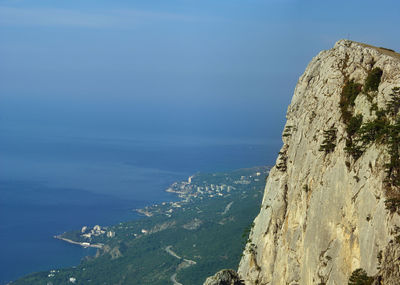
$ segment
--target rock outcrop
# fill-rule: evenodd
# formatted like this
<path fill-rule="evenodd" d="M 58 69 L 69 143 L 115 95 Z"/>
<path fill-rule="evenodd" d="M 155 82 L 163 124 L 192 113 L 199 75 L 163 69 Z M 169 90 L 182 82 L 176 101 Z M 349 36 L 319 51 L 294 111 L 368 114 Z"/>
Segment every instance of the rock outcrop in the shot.
<path fill-rule="evenodd" d="M 240 278 L 248 285 L 263 284 L 347 284 L 352 273 L 359 267 L 374 279 L 374 284 L 400 284 L 400 223 L 399 156 L 399 124 L 398 115 L 400 100 L 396 87 L 400 87 L 400 55 L 392 51 L 342 39 L 330 50 L 321 52 L 312 60 L 299 80 L 287 113 L 287 121 L 283 134 L 283 146 L 278 157 L 276 166 L 270 171 L 260 212 L 256 218 L 238 270 Z"/>
<path fill-rule="evenodd" d="M 224 269 L 216 273 L 214 276 L 208 277 L 204 285 L 242 285 L 244 284 L 240 279 L 237 273 L 233 270 L 228 269 Z"/>
<path fill-rule="evenodd" d="M 379 117 L 388 125 L 396 119 L 383 117 L 382 112 L 394 97 L 393 93 L 400 84 L 400 55 L 392 51 L 342 39 L 330 50 L 319 53 L 310 63 L 296 86 L 293 98 L 287 112 L 287 121 L 283 135 L 283 145 L 275 167 L 270 171 L 260 212 L 256 219 L 237 273 L 248 284 L 347 284 L 352 271 L 360 268 L 383 284 L 400 284 L 399 263 L 400 254 L 399 235 L 400 218 L 396 210 L 399 202 L 398 187 L 388 180 L 388 163 L 392 158 L 389 153 L 388 138 L 377 138 L 362 143 L 361 138 L 365 133 L 352 135 L 351 124 L 358 118 L 362 119 L 354 128 L 359 131 L 361 123 L 365 125 Z M 346 90 L 353 86 L 355 98 L 344 98 Z M 392 197 L 395 209 L 388 210 L 387 202 Z M 379 72 L 374 83 L 370 72 Z"/>

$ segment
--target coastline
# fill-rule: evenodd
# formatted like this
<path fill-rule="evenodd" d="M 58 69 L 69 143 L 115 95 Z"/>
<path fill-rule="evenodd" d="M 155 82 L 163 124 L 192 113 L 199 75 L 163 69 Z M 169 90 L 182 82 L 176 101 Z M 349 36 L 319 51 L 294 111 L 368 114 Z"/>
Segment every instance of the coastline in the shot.
<path fill-rule="evenodd" d="M 174 201 L 165 201 L 132 210 L 146 218 L 150 218 L 154 216 L 165 216 L 171 218 L 175 212 L 185 208 L 190 202 L 219 197 L 229 196 L 231 191 L 236 189 L 237 185 L 246 185 L 251 183 L 250 180 L 260 181 L 257 177 L 262 174 L 258 169 L 254 174 L 241 175 L 235 178 L 234 171 L 230 172 L 232 176 L 230 181 L 225 177 L 221 182 L 207 183 L 201 179 L 197 182 L 198 176 L 207 175 L 216 176 L 216 174 L 204 174 L 196 173 L 188 177 L 187 180 L 176 181 L 163 191 L 176 195 L 177 199 Z M 91 236 L 96 237 L 104 234 L 109 238 L 113 238 L 116 232 L 107 227 L 103 227 L 96 225 L 91 229 L 86 226 L 82 228 L 80 237 L 84 237 L 84 241 L 77 241 L 69 238 L 63 237 L 65 233 L 59 235 L 55 235 L 54 238 L 73 244 L 79 245 L 85 248 L 89 247 L 101 249 L 105 246 L 102 242 L 92 243 L 88 242 L 86 238 L 91 240 Z M 148 234 L 154 232 L 149 229 L 143 228 L 138 232 L 134 233 L 135 238 L 139 237 L 143 234 Z M 230 210 L 232 203 L 227 205 L 222 213 L 224 215 Z M 269 172 L 268 167 L 263 166 L 261 167 L 253 167 L 248 169 L 265 168 L 263 171 Z M 200 224 L 195 223 L 187 226 L 197 228 Z M 239 169 L 238 171 L 246 169 Z"/>
<path fill-rule="evenodd" d="M 64 241 L 68 243 L 79 245 L 85 248 L 90 247 L 101 249 L 104 245 L 102 244 L 91 244 L 87 242 L 78 242 L 65 238 L 64 238 L 59 235 L 55 235 L 54 238 L 57 239 Z"/>
<path fill-rule="evenodd" d="M 132 206 L 121 202 L 122 207 L 118 207 L 120 200 L 111 199 L 115 196 L 103 196 L 95 192 L 81 190 L 84 192 L 70 192 L 70 189 L 59 188 L 22 177 L 20 181 L 10 181 L 3 179 L 2 189 L 8 196 L 3 195 L 12 206 L 3 206 L 2 210 L 10 214 L 4 215 L 2 226 L 9 227 L 2 237 L 4 241 L 2 251 L 0 283 L 16 280 L 34 272 L 39 272 L 44 269 L 65 268 L 78 265 L 85 256 L 94 256 L 96 247 L 86 247 L 78 243 L 72 243 L 66 240 L 55 239 L 54 235 L 59 235 L 70 229 L 78 229 L 85 225 L 116 225 L 120 222 L 126 222 L 147 217 L 141 213 L 131 210 L 158 203 L 179 201 L 178 197 L 172 193 L 164 192 L 172 182 L 187 180 L 188 176 L 199 171 L 213 172 L 215 170 L 209 170 L 211 162 L 204 163 L 194 146 L 190 151 L 191 155 L 196 155 L 191 166 L 179 153 L 175 148 L 167 153 L 172 159 L 168 162 L 161 161 L 165 167 L 177 168 L 185 166 L 184 170 L 178 169 L 179 174 L 168 174 L 156 172 L 139 172 L 138 175 L 144 179 L 136 181 L 132 191 Z M 256 162 L 247 158 L 239 161 L 231 154 L 226 156 L 227 163 L 221 166 L 221 170 L 241 167 L 243 164 L 250 163 L 254 165 L 261 164 L 261 159 L 257 158 Z M 77 242 L 87 242 L 91 244 L 106 243 L 100 240 L 77 240 L 70 237 L 65 237 Z M 254 151 L 247 148 L 234 149 L 228 152 L 236 155 L 240 150 L 250 154 Z M 221 147 L 207 149 L 212 153 L 219 153 Z M 157 160 L 151 162 L 153 167 L 157 168 L 159 158 L 154 156 Z M 15 230 L 14 225 L 22 220 L 25 222 Z M 134 151 L 142 148 L 133 144 L 130 148 Z M 141 194 L 139 201 L 135 200 L 136 191 Z M 34 189 L 36 194 L 33 200 L 29 194 Z M 20 240 L 24 240 L 26 246 L 20 247 Z M 113 147 L 109 151 L 115 151 L 116 155 L 121 155 Z M 219 155 L 212 155 L 211 158 L 220 159 Z M 78 245 L 76 246 L 67 246 L 64 242 Z M 48 205 L 42 206 L 42 201 L 46 201 Z M 93 151 L 98 151 L 97 147 L 93 147 Z M 160 149 L 164 152 L 164 144 Z M 143 153 L 137 152 L 141 158 Z M 138 190 L 146 187 L 146 191 Z M 68 207 L 74 207 L 72 212 Z M 100 151 L 97 156 L 102 157 Z M 154 180 L 161 181 L 154 184 Z M 141 234 L 139 227 L 137 234 Z M 114 172 L 119 175 L 123 172 Z M 151 181 L 147 186 L 146 181 Z M 59 168 L 62 174 L 63 168 Z M 102 185 L 113 185 L 110 180 L 110 184 Z M 179 209 L 173 208 L 174 212 Z M 92 142 L 97 145 L 97 141 Z"/>
<path fill-rule="evenodd" d="M 21 278 L 31 284 L 40 284 L 41 281 L 61 283 L 68 277 L 87 282 L 94 276 L 100 280 L 108 278 L 108 273 L 98 270 L 97 263 L 91 263 L 96 257 L 105 256 L 112 256 L 107 266 L 117 266 L 120 261 L 111 261 L 123 256 L 132 257 L 132 265 L 136 268 L 141 268 L 142 264 L 154 264 L 161 267 L 168 258 L 164 253 L 161 258 L 157 257 L 160 249 L 164 249 L 166 253 L 175 259 L 174 266 L 170 267 L 167 275 L 158 277 L 169 283 L 177 285 L 186 284 L 185 280 L 194 279 L 184 269 L 200 264 L 207 267 L 215 266 L 201 260 L 202 249 L 208 252 L 209 243 L 216 247 L 220 242 L 216 235 L 198 229 L 212 217 L 218 218 L 212 225 L 213 233 L 217 233 L 222 225 L 235 221 L 229 217 L 240 217 L 242 211 L 251 211 L 238 202 L 247 199 L 255 204 L 262 192 L 256 191 L 253 196 L 249 194 L 257 188 L 261 188 L 264 181 L 263 175 L 269 173 L 269 167 L 263 166 L 227 172 L 198 174 L 192 176 L 187 180 L 175 182 L 165 190 L 174 195 L 173 201 L 164 201 L 142 208 L 130 209 L 143 216 L 137 220 L 122 222 L 109 226 L 92 225 L 84 226 L 68 232 L 54 234 L 50 237 L 72 244 L 79 245 L 79 247 L 74 246 L 69 250 L 78 249 L 91 251 L 92 258 L 85 259 L 77 265 L 65 267 L 60 266 L 51 268 L 62 268 L 53 273 L 54 269 Z M 157 270 L 148 266 L 141 271 L 141 278 L 154 278 L 158 274 Z M 182 240 L 190 239 L 192 244 L 196 244 L 198 234 L 207 241 L 198 248 L 186 245 Z M 238 218 L 237 222 L 244 224 L 237 228 L 244 228 L 251 221 L 246 218 L 252 215 L 245 215 L 244 219 Z M 224 260 L 232 253 L 226 254 L 222 260 L 216 261 L 219 265 L 234 259 Z M 144 263 L 141 259 L 133 258 L 135 254 L 147 256 Z M 229 239 L 228 243 L 239 244 L 241 241 L 233 241 Z M 98 259 L 99 264 L 105 264 L 106 260 Z M 92 248 L 98 248 L 96 255 L 92 252 Z M 174 239 L 175 235 L 181 237 L 181 241 Z M 121 243 L 128 247 L 120 249 Z M 124 249 L 135 248 L 129 252 Z M 219 260 L 215 254 L 213 260 Z M 120 277 L 111 277 L 116 280 Z M 166 230 L 165 235 L 161 232 Z M 145 238 L 150 235 L 154 237 Z"/>

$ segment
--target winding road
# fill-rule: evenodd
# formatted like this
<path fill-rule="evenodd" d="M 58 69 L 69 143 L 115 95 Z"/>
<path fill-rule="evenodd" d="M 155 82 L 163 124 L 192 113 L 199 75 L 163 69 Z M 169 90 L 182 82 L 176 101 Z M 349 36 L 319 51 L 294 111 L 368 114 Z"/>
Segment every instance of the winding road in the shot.
<path fill-rule="evenodd" d="M 184 259 L 175 253 L 172 249 L 172 245 L 170 245 L 165 248 L 165 251 L 172 256 L 180 260 L 183 260 L 178 266 L 175 272 L 171 277 L 170 279 L 173 283 L 173 285 L 184 285 L 176 280 L 177 273 L 182 269 L 187 268 L 191 266 L 196 264 L 196 262 L 191 260 L 185 259 Z"/>

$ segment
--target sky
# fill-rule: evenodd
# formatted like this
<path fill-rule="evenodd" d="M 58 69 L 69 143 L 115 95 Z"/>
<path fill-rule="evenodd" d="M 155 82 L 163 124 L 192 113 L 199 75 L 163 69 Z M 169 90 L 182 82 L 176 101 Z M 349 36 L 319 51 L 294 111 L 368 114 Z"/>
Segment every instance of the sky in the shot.
<path fill-rule="evenodd" d="M 61 0 L 56 1 L 32 0 L 0 0 L 0 131 L 21 130 L 57 132 L 134 134 L 192 136 L 246 140 L 279 140 L 285 120 L 285 114 L 298 78 L 312 58 L 321 50 L 331 48 L 338 39 L 346 38 L 400 51 L 398 15 L 400 11 L 400 3 L 396 1 L 372 1 L 240 0 L 151 0 L 147 1 Z"/>

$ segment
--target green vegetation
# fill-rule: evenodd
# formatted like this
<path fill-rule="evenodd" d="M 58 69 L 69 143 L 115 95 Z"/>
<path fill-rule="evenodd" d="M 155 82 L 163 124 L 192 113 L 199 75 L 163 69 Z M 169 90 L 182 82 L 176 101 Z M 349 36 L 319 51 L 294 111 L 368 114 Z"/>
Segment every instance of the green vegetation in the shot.
<path fill-rule="evenodd" d="M 342 118 L 346 126 L 346 130 L 347 136 L 346 141 L 346 145 L 344 150 L 356 160 L 362 155 L 368 145 L 372 143 L 381 143 L 387 145 L 390 156 L 390 162 L 386 165 L 388 176 L 388 181 L 390 185 L 400 186 L 400 162 L 399 153 L 400 139 L 398 135 L 400 128 L 400 123 L 392 123 L 395 119 L 400 108 L 400 88 L 397 87 L 392 90 L 391 99 L 388 103 L 385 110 L 379 109 L 376 103 L 372 103 L 371 111 L 375 111 L 376 119 L 363 123 L 363 118 L 361 114 L 353 116 L 353 109 L 357 96 L 361 93 L 362 85 L 356 83 L 352 80 L 347 80 L 342 90 L 339 106 L 342 113 Z M 374 68 L 369 73 L 365 81 L 363 90 L 364 92 L 377 91 L 380 83 L 383 72 L 380 68 Z"/>
<path fill-rule="evenodd" d="M 356 160 L 362 155 L 363 151 L 361 147 L 354 143 L 354 136 L 359 130 L 362 124 L 363 118 L 363 117 L 360 113 L 359 115 L 351 117 L 346 126 L 346 131 L 347 135 L 346 142 L 346 146 L 344 150 L 349 154 Z"/>
<path fill-rule="evenodd" d="M 367 145 L 374 142 L 383 142 L 383 140 L 385 140 L 387 133 L 388 135 L 389 127 L 389 122 L 386 117 L 382 116 L 380 116 L 375 119 L 375 120 L 364 123 L 361 127 L 357 132 L 358 137 L 359 135 L 359 140 L 361 141 L 363 145 Z"/>
<path fill-rule="evenodd" d="M 249 226 L 245 228 L 242 234 L 242 240 L 243 246 L 242 250 L 244 250 L 247 243 L 251 243 L 251 239 L 250 241 L 249 236 L 251 232 L 254 227 L 254 222 L 252 222 Z"/>
<path fill-rule="evenodd" d="M 352 80 L 347 79 L 342 89 L 339 105 L 342 115 L 342 119 L 346 126 L 346 144 L 344 150 L 356 160 L 362 155 L 369 145 L 375 143 L 384 145 L 389 156 L 389 160 L 385 165 L 386 177 L 385 181 L 387 188 L 387 195 L 386 206 L 389 211 L 400 213 L 400 118 L 398 114 L 400 109 L 400 87 L 396 87 L 392 89 L 392 93 L 385 109 L 379 109 L 376 102 L 372 103 L 371 92 L 377 92 L 383 73 L 382 69 L 376 67 L 370 71 L 364 83 L 364 87 L 360 84 L 356 83 Z M 354 109 L 355 101 L 361 90 L 367 95 L 372 105 L 370 111 L 375 113 L 375 119 L 364 122 L 361 114 L 354 116 Z M 324 131 L 324 140 L 319 150 L 327 153 L 334 150 L 336 137 L 330 132 Z M 346 165 L 349 170 L 352 163 L 347 161 Z"/>
<path fill-rule="evenodd" d="M 377 266 L 377 270 L 380 270 L 381 268 L 382 261 L 383 257 L 383 253 L 382 250 L 380 250 L 377 255 L 378 264 Z"/>
<path fill-rule="evenodd" d="M 385 109 L 379 109 L 376 103 L 372 105 L 371 111 L 375 111 L 376 118 L 368 122 L 362 123 L 363 119 L 361 115 L 354 116 L 350 115 L 345 115 L 350 118 L 345 122 L 347 135 L 345 151 L 351 155 L 356 160 L 362 155 L 364 151 L 370 144 L 375 143 L 384 145 L 389 156 L 389 160 L 385 165 L 386 178 L 385 181 L 388 188 L 388 198 L 386 201 L 386 207 L 389 211 L 400 213 L 400 146 L 400 118 L 398 115 L 400 108 L 400 88 L 395 86 L 392 90 L 391 98 Z M 374 69 L 369 75 L 366 81 L 364 90 L 372 91 L 377 90 L 382 73 L 380 69 Z"/>
<path fill-rule="evenodd" d="M 379 68 L 374 68 L 369 72 L 364 84 L 364 89 L 362 85 L 354 82 L 354 80 L 347 80 L 343 87 L 340 99 L 339 106 L 341 110 L 343 120 L 346 125 L 346 130 L 347 134 L 345 151 L 356 160 L 362 155 L 367 140 L 370 139 L 374 140 L 374 137 L 379 135 L 380 133 L 383 121 L 381 119 L 382 117 L 375 102 L 372 108 L 376 111 L 378 119 L 377 120 L 366 125 L 362 126 L 363 119 L 362 115 L 353 116 L 353 108 L 355 104 L 355 100 L 362 90 L 366 93 L 369 99 L 372 100 L 372 97 L 368 96 L 368 91 L 376 91 L 378 89 L 383 71 Z M 360 135 L 364 135 L 361 139 L 363 145 L 359 145 L 360 139 L 355 139 L 355 136 Z"/>
<path fill-rule="evenodd" d="M 393 118 L 394 117 L 398 114 L 400 107 L 400 87 L 396 87 L 392 89 L 392 94 L 390 94 L 390 96 L 391 98 L 386 107 L 387 113 L 389 116 Z"/>
<path fill-rule="evenodd" d="M 375 91 L 377 91 L 380 83 L 383 72 L 381 68 L 375 67 L 377 68 L 374 68 L 369 72 L 367 77 L 365 81 L 364 88 L 364 92 Z"/>
<path fill-rule="evenodd" d="M 373 278 L 368 276 L 364 269 L 359 268 L 354 271 L 353 272 L 349 279 L 348 285 L 370 285 L 374 282 Z"/>
<path fill-rule="evenodd" d="M 357 160 L 363 154 L 364 150 L 364 148 L 363 147 L 356 144 L 354 144 L 352 140 L 347 139 L 346 141 L 346 145 L 344 149 L 348 154 L 352 156 L 354 160 Z M 348 167 L 350 166 L 350 162 L 348 162 Z"/>
<path fill-rule="evenodd" d="M 345 150 L 356 159 L 361 156 L 364 150 L 372 143 L 377 143 L 385 145 L 388 153 L 390 157 L 389 162 L 385 164 L 387 176 L 386 181 L 389 186 L 400 187 L 400 152 L 399 154 L 400 146 L 400 118 L 398 118 L 394 121 L 388 116 L 389 112 L 387 108 L 386 110 L 378 110 L 376 113 L 377 116 L 374 120 L 366 122 L 359 127 L 359 119 L 351 118 L 354 122 L 353 125 L 347 125 L 348 135 L 349 136 L 346 141 L 346 146 Z"/>
<path fill-rule="evenodd" d="M 349 138 L 353 137 L 358 131 L 362 125 L 363 117 L 360 113 L 359 115 L 358 115 L 351 117 L 351 118 L 346 126 L 346 131 Z"/>
<path fill-rule="evenodd" d="M 396 212 L 400 214 L 400 199 L 398 198 L 390 198 L 385 200 L 385 205 L 386 209 L 390 211 L 391 213 L 395 213 Z"/>
<path fill-rule="evenodd" d="M 287 150 L 284 145 L 284 151 L 280 151 L 278 154 L 278 162 L 276 166 L 277 169 L 283 172 L 285 172 L 287 169 Z M 287 126 L 286 126 L 283 132 L 282 137 L 290 137 L 292 134 L 293 129 L 294 131 L 294 127 L 289 125 Z"/>
<path fill-rule="evenodd" d="M 93 237 L 89 243 L 105 243 L 104 247 L 97 253 L 96 257 L 88 257 L 75 267 L 37 273 L 24 277 L 12 283 L 17 285 L 26 284 L 32 285 L 39 284 L 71 284 L 68 278 L 76 278 L 76 284 L 151 284 L 162 285 L 171 283 L 170 279 L 173 274 L 177 273 L 176 279 L 183 284 L 203 284 L 205 278 L 224 268 L 237 268 L 241 256 L 243 243 L 241 236 L 244 228 L 251 224 L 259 210 L 268 169 L 266 166 L 223 173 L 205 174 L 196 174 L 192 179 L 191 185 L 196 189 L 200 187 L 216 188 L 216 186 L 225 184 L 224 192 L 216 190 L 210 194 L 190 198 L 188 202 L 168 203 L 152 206 L 147 209 L 154 215 L 130 222 L 121 223 L 103 228 L 108 232 L 115 232 L 115 236 L 108 238 L 105 234 Z M 78 241 L 83 241 L 79 234 L 80 230 L 63 235 L 73 238 Z M 184 259 L 197 262 L 184 269 Z M 180 258 L 174 257 L 165 249 L 169 246 Z M 144 228 L 148 233 L 143 233 Z"/>
<path fill-rule="evenodd" d="M 389 162 L 385 165 L 387 177 L 387 182 L 396 187 L 400 187 L 400 155 L 399 151 L 400 145 L 400 118 L 398 118 L 396 122 L 388 127 L 387 134 L 387 148 L 390 158 Z"/>
<path fill-rule="evenodd" d="M 289 137 L 293 134 L 292 133 L 293 126 L 287 125 L 289 126 L 286 126 L 282 135 L 284 137 Z"/>
<path fill-rule="evenodd" d="M 337 130 L 335 127 L 331 127 L 330 129 L 324 131 L 323 133 L 324 139 L 319 149 L 319 151 L 323 151 L 327 154 L 328 153 L 333 152 L 336 146 L 336 141 L 337 135 L 336 137 Z"/>
<path fill-rule="evenodd" d="M 340 99 L 339 106 L 341 110 L 342 116 L 343 121 L 347 124 L 347 122 L 351 119 L 352 115 L 352 110 L 350 110 L 354 107 L 355 101 L 362 88 L 362 85 L 354 82 L 354 80 L 347 80 L 342 90 Z"/>
<path fill-rule="evenodd" d="M 287 169 L 287 151 L 285 150 L 286 151 L 279 152 L 278 163 L 276 166 L 277 169 L 283 172 L 285 172 Z"/>

